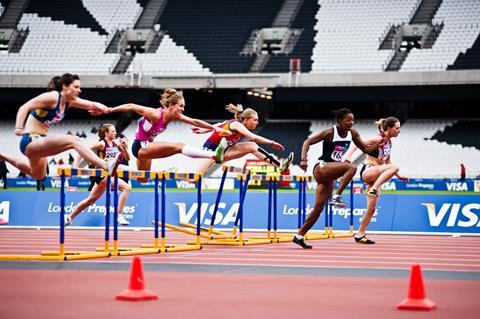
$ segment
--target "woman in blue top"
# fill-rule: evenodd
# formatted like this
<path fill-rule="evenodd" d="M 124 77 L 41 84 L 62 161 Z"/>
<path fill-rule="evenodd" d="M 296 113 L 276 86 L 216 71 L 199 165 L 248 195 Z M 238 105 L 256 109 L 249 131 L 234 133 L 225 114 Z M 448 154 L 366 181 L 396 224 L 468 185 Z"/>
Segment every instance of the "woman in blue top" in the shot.
<path fill-rule="evenodd" d="M 12 156 L 0 154 L 0 160 L 5 160 L 23 172 L 38 180 L 44 179 L 46 173 L 47 157 L 55 155 L 70 149 L 74 149 L 87 161 L 96 166 L 105 170 L 111 175 L 116 169 L 122 158 L 121 154 L 108 164 L 97 156 L 89 147 L 82 143 L 78 137 L 68 134 L 47 136 L 50 126 L 59 122 L 63 119 L 67 108 L 72 107 L 87 110 L 90 114 L 99 115 L 107 112 L 108 108 L 103 104 L 82 99 L 77 96 L 81 93 L 79 76 L 66 73 L 61 76 L 56 76 L 51 79 L 48 88 L 48 92 L 41 94 L 22 105 L 17 112 L 15 129 L 14 133 L 22 137 L 20 143 L 20 151 L 28 158 L 28 162 Z"/>

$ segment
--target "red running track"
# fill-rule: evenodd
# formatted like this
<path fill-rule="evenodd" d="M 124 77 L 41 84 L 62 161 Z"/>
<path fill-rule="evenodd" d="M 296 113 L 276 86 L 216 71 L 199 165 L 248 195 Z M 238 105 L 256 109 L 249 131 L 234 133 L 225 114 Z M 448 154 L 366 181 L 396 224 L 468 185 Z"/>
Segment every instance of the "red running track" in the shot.
<path fill-rule="evenodd" d="M 314 249 L 306 251 L 291 243 L 242 247 L 204 246 L 203 250 L 142 256 L 147 287 L 159 295 L 159 301 L 132 303 L 113 300 L 114 296 L 128 286 L 131 257 L 114 257 L 76 262 L 0 262 L 0 319 L 21 318 L 160 318 L 164 319 L 177 318 L 307 318 L 333 316 L 337 318 L 480 318 L 480 237 L 372 235 L 377 244 L 369 246 L 355 244 L 352 238 L 312 241 Z M 57 250 L 58 230 L 29 230 L 0 228 L 0 254 L 37 254 L 43 250 Z M 438 309 L 430 312 L 397 311 L 395 305 L 407 297 L 408 271 L 412 263 L 421 263 L 424 273 L 426 290 L 429 298 L 438 304 Z M 90 250 L 103 245 L 103 234 L 101 230 L 81 230 L 67 229 L 67 250 Z M 136 247 L 139 243 L 151 243 L 152 231 L 121 231 L 120 246 Z M 168 231 L 169 243 L 182 243 L 191 238 Z"/>
<path fill-rule="evenodd" d="M 282 266 L 305 267 L 322 267 L 404 269 L 408 270 L 413 263 L 420 263 L 424 270 L 444 270 L 474 272 L 480 272 L 480 237 L 423 236 L 389 235 L 370 235 L 378 243 L 374 245 L 362 245 L 354 243 L 352 238 L 339 238 L 331 240 L 321 240 L 309 241 L 313 246 L 313 250 L 304 250 L 291 243 L 282 243 L 269 245 L 236 247 L 237 246 L 215 246 L 205 245 L 201 251 L 180 252 L 167 254 L 148 255 L 144 256 L 144 262 L 153 263 L 221 264 L 226 265 Z M 0 229 L 0 254 L 37 254 L 43 250 L 58 250 L 58 230 Z M 93 250 L 103 246 L 104 236 L 102 230 L 83 230 L 67 229 L 66 250 Z M 140 244 L 153 243 L 153 231 L 134 231 L 122 230 L 119 235 L 119 245 L 125 247 L 136 247 Z M 166 237 L 169 244 L 182 244 L 193 238 L 169 230 Z M 125 262 L 126 257 L 111 257 L 100 261 L 117 262 Z"/>

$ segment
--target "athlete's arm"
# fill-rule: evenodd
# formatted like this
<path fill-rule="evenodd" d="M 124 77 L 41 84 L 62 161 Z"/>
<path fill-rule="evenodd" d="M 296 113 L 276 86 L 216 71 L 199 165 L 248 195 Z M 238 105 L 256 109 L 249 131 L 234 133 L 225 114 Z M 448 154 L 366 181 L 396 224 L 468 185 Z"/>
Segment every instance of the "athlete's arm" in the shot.
<path fill-rule="evenodd" d="M 128 104 L 123 104 L 109 109 L 109 113 L 124 112 L 134 112 L 140 115 L 145 117 L 148 121 L 154 124 L 156 124 L 160 119 L 161 113 L 156 109 L 136 104 L 130 103 L 126 103 Z"/>
<path fill-rule="evenodd" d="M 231 132 L 222 128 L 208 123 L 202 120 L 191 118 L 182 114 L 181 114 L 178 120 L 191 125 L 206 129 L 214 130 L 217 132 L 221 132 L 230 134 Z"/>
<path fill-rule="evenodd" d="M 370 153 L 372 152 L 379 147 L 379 146 L 383 141 L 383 139 L 379 136 L 370 140 L 370 143 L 367 143 L 361 139 L 360 134 L 355 129 L 351 129 L 352 137 L 352 139 L 355 145 L 365 153 Z"/>
<path fill-rule="evenodd" d="M 28 101 L 20 107 L 17 113 L 14 133 L 20 136 L 24 134 L 23 128 L 27 117 L 30 111 L 37 109 L 45 108 L 49 108 L 53 109 L 58 101 L 58 94 L 54 91 L 50 91 L 52 92 L 47 92 L 40 95 Z"/>
<path fill-rule="evenodd" d="M 103 104 L 98 102 L 91 101 L 84 99 L 78 98 L 78 97 L 73 101 L 68 104 L 72 107 L 81 109 L 86 110 L 91 114 L 94 115 L 98 115 L 102 114 L 109 113 L 109 108 Z"/>
<path fill-rule="evenodd" d="M 130 155 L 128 151 L 128 146 L 126 140 L 123 138 L 122 138 L 118 140 L 118 146 L 122 151 L 122 152 L 124 155 L 124 159 L 128 161 L 130 160 Z"/>
<path fill-rule="evenodd" d="M 285 150 L 285 149 L 283 145 L 273 140 L 268 139 L 253 133 L 245 127 L 242 123 L 238 122 L 234 122 L 230 123 L 230 128 L 233 130 L 238 132 L 243 136 L 249 139 L 254 142 L 261 144 L 268 145 L 280 150 Z"/>
<path fill-rule="evenodd" d="M 300 168 L 301 167 L 305 172 L 308 166 L 308 157 L 307 157 L 310 145 L 313 145 L 321 141 L 326 140 L 332 140 L 333 136 L 333 128 L 329 128 L 329 129 L 324 130 L 317 134 L 310 137 L 305 140 L 302 147 Z"/>
<path fill-rule="evenodd" d="M 344 155 L 343 160 L 350 163 L 352 159 L 352 157 L 355 152 L 355 151 L 359 149 L 355 144 L 356 143 L 352 143 L 349 148 L 346 154 Z M 375 137 L 373 138 L 367 139 L 363 142 L 367 145 L 370 145 L 375 143 L 380 139 L 377 137 Z"/>

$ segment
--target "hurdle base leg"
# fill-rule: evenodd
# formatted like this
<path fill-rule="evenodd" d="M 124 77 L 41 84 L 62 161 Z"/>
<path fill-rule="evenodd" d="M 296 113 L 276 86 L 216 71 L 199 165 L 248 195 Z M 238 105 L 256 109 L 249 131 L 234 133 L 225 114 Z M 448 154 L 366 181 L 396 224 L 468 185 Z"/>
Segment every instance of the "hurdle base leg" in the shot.
<path fill-rule="evenodd" d="M 240 246 L 259 245 L 266 244 L 271 244 L 273 240 L 269 239 L 241 239 L 243 240 L 237 239 L 221 239 L 217 240 L 205 241 L 200 241 L 200 245 L 219 245 Z M 186 244 L 193 245 L 197 244 L 197 242 L 191 241 L 190 241 Z"/>
<path fill-rule="evenodd" d="M 85 259 L 102 258 L 109 257 L 112 255 L 108 252 L 100 252 L 80 251 L 65 251 L 64 254 L 64 260 L 78 260 Z M 42 251 L 41 254 L 43 256 L 57 256 L 57 258 L 61 256 L 60 252 L 58 251 Z"/>
<path fill-rule="evenodd" d="M 61 257 L 58 253 L 58 255 L 0 255 L 0 260 L 3 261 L 17 261 L 22 260 L 27 261 L 31 260 L 32 261 L 40 261 L 44 260 L 53 261 L 62 261 L 66 260 L 65 255 Z"/>

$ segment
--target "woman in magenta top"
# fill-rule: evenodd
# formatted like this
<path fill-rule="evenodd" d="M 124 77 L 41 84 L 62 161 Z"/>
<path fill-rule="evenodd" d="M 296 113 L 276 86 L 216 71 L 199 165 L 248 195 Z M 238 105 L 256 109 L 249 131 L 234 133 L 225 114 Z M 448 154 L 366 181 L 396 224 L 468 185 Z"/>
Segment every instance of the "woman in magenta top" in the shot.
<path fill-rule="evenodd" d="M 205 158 L 214 160 L 220 163 L 223 159 L 223 152 L 228 143 L 223 139 L 214 151 L 204 150 L 189 146 L 179 142 L 167 142 L 163 141 L 155 142 L 156 136 L 164 131 L 172 120 L 178 120 L 198 127 L 222 132 L 226 132 L 226 130 L 212 125 L 204 121 L 188 117 L 182 114 L 185 108 L 185 101 L 182 92 L 168 87 L 161 96 L 160 104 L 164 107 L 152 108 L 129 103 L 112 108 L 109 112 L 125 112 L 132 111 L 143 116 L 139 119 L 135 135 L 135 139 L 132 145 L 132 154 L 137 158 L 137 168 L 140 170 L 150 170 L 152 159 L 168 157 L 180 153 L 193 158 Z M 142 182 L 147 179 L 139 179 Z"/>

